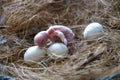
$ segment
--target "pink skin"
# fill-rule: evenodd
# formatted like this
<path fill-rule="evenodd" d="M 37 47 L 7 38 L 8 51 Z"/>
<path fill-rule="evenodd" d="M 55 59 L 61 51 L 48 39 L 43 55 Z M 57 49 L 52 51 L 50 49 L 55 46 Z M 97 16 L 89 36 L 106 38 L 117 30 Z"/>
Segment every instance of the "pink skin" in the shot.
<path fill-rule="evenodd" d="M 37 33 L 34 38 L 34 41 L 35 45 L 39 46 L 41 48 L 45 47 L 47 43 L 48 39 L 49 39 L 46 31 L 42 31 L 38 33 Z"/>
<path fill-rule="evenodd" d="M 60 42 L 60 41 L 64 43 L 64 44 L 68 46 L 70 54 L 74 54 L 76 51 L 76 49 L 72 41 L 73 41 L 75 35 L 74 34 L 71 29 L 65 26 L 57 25 L 53 26 L 52 26 L 47 30 L 50 40 L 53 42 Z"/>
<path fill-rule="evenodd" d="M 49 36 L 52 41 L 54 41 L 57 36 L 65 45 L 66 45 L 71 42 L 72 42 L 74 38 L 74 34 L 71 29 L 65 26 L 59 25 L 54 25 L 56 26 L 51 26 L 47 31 Z"/>
<path fill-rule="evenodd" d="M 54 31 L 54 34 L 50 34 L 49 37 L 50 39 L 53 43 L 58 42 L 63 42 L 66 46 L 67 44 L 67 40 L 62 32 L 58 30 Z"/>
<path fill-rule="evenodd" d="M 71 29 L 65 26 L 55 25 L 56 26 L 52 26 L 46 31 L 42 31 L 36 34 L 34 38 L 34 42 L 36 46 L 37 44 L 40 48 L 44 48 L 47 44 L 47 41 L 51 42 L 50 43 L 50 45 L 56 42 L 62 42 L 69 47 L 70 52 L 73 53 L 74 53 L 75 49 L 72 42 L 74 38 L 74 34 Z"/>

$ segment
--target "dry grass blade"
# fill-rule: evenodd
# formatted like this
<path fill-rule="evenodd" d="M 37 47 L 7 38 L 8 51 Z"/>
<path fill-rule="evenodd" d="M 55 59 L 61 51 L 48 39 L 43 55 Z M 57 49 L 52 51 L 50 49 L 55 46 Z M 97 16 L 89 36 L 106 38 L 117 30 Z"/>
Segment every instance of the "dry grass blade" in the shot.
<path fill-rule="evenodd" d="M 74 66 L 73 65 L 73 69 L 77 70 L 81 70 L 80 69 L 85 67 L 85 65 L 89 64 L 91 62 L 97 58 L 97 57 L 103 53 L 106 48 L 107 47 L 102 45 L 104 44 L 101 45 L 101 43 L 94 53 L 89 54 L 86 59 L 85 58 L 82 62 L 78 63 Z"/>

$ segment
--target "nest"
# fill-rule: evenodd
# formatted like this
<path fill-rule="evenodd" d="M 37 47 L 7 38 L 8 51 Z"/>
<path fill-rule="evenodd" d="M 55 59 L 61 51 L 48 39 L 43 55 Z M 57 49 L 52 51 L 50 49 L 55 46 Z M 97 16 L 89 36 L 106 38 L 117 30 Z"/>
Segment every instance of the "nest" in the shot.
<path fill-rule="evenodd" d="M 16 78 L 16 80 L 57 80 L 55 79 L 62 80 L 94 80 L 98 77 L 111 73 L 116 73 L 119 71 L 120 55 L 120 43 L 119 10 L 119 0 L 111 0 L 113 1 L 105 0 L 73 0 L 75 1 L 69 0 L 1 0 L 0 4 L 2 4 L 1 8 L 0 19 L 0 51 L 1 73 L 3 73 L 12 77 Z M 75 38 L 74 43 L 77 49 L 77 52 L 73 55 L 71 55 L 63 59 L 59 59 L 55 60 L 48 57 L 39 62 L 25 62 L 23 59 L 24 53 L 28 47 L 29 47 L 35 44 L 33 44 L 33 39 L 34 35 L 40 31 L 45 30 L 51 25 L 56 25 L 54 24 L 59 24 L 68 26 L 72 29 L 75 34 Z M 92 22 L 98 22 L 104 25 L 105 32 L 108 34 L 104 36 L 91 42 L 84 40 L 82 36 L 82 33 L 85 27 Z"/>

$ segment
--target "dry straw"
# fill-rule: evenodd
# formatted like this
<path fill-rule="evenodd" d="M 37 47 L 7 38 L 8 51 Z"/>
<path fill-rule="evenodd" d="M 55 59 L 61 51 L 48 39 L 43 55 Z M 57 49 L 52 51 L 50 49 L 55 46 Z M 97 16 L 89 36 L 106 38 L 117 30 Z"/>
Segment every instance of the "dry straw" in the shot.
<path fill-rule="evenodd" d="M 1 9 L 2 12 L 0 16 L 0 20 L 3 19 L 3 21 L 1 21 L 2 25 L 1 27 L 5 27 L 5 29 L 0 28 L 0 35 L 1 33 L 0 40 L 0 61 L 1 63 L 0 68 L 2 73 L 10 76 L 16 78 L 16 80 L 93 80 L 97 77 L 102 76 L 102 74 L 116 73 L 119 69 L 120 57 L 120 29 L 119 22 L 120 18 L 119 11 L 119 0 L 64 0 L 3 0 L 3 4 L 1 0 L 0 4 L 2 3 Z M 23 57 L 25 50 L 29 47 L 33 45 L 33 38 L 36 33 L 42 30 L 46 30 L 50 25 L 54 25 L 55 24 L 59 24 L 69 26 L 74 32 L 76 36 L 75 37 L 74 43 L 77 49 L 77 52 L 73 55 L 71 55 L 63 59 L 59 60 L 55 60 L 48 57 L 39 62 L 30 62 L 32 61 L 27 62 L 23 61 Z M 83 39 L 82 33 L 85 27 L 92 22 L 98 22 L 104 25 L 105 32 L 107 33 L 106 35 L 102 37 L 91 42 L 84 40 Z"/>

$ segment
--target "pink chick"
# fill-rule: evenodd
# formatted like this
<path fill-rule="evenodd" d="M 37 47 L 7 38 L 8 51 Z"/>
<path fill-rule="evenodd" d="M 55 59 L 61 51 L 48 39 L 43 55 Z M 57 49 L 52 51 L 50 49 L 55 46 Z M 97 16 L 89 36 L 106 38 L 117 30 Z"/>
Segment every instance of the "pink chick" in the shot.
<path fill-rule="evenodd" d="M 59 25 L 53 25 L 55 26 L 50 26 L 48 30 L 47 29 L 48 35 L 51 41 L 53 41 L 57 42 L 58 39 L 60 41 L 61 40 L 66 46 L 67 44 L 72 42 L 74 38 L 74 34 L 71 29 L 65 26 Z"/>
<path fill-rule="evenodd" d="M 34 38 L 34 41 L 35 45 L 39 46 L 41 48 L 45 47 L 49 38 L 48 37 L 47 31 L 42 31 L 38 33 L 37 33 Z"/>
<path fill-rule="evenodd" d="M 64 44 L 68 46 L 70 54 L 74 54 L 76 51 L 76 49 L 72 41 L 73 41 L 75 35 L 74 35 L 73 31 L 69 28 L 65 26 L 59 25 L 53 25 L 55 26 L 50 26 L 48 30 L 47 29 L 48 35 L 49 37 L 52 42 L 60 42 L 60 41 L 64 43 Z"/>

